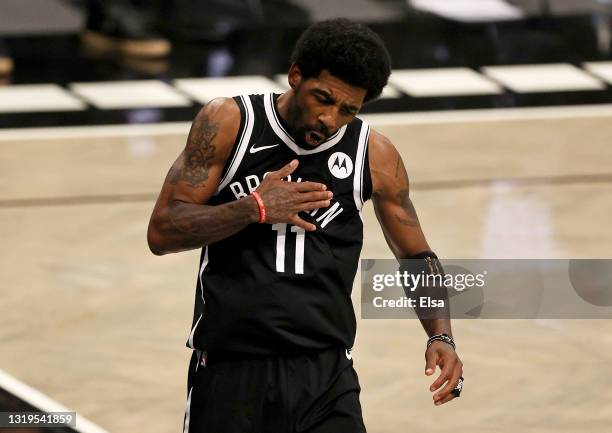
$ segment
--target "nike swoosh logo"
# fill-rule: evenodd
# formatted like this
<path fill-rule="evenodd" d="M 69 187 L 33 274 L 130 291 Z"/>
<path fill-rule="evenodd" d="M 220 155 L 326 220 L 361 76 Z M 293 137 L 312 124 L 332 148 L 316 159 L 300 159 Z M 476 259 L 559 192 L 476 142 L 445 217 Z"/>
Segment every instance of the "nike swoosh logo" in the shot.
<path fill-rule="evenodd" d="M 254 153 L 271 148 L 278 146 L 279 144 L 256 147 L 255 148 L 255 144 L 249 149 L 249 153 Z"/>

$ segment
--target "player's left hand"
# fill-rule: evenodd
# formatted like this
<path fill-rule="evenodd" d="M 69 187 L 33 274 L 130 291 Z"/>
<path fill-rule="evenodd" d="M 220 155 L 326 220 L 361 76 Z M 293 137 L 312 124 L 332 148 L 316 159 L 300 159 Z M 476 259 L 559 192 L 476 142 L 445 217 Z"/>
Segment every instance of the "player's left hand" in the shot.
<path fill-rule="evenodd" d="M 425 374 L 429 376 L 433 375 L 437 365 L 441 370 L 439 377 L 434 381 L 430 387 L 431 392 L 438 390 L 433 396 L 433 401 L 435 405 L 441 405 L 455 398 L 451 391 L 456 387 L 463 372 L 463 365 L 455 351 L 449 344 L 441 341 L 434 341 L 425 352 L 426 366 Z"/>

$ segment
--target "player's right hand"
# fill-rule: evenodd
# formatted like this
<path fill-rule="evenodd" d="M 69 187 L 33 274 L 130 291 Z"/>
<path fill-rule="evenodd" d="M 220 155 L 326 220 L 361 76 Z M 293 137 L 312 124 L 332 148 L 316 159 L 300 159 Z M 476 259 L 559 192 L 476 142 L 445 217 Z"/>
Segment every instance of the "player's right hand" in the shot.
<path fill-rule="evenodd" d="M 299 212 L 328 207 L 333 196 L 332 192 L 326 190 L 326 185 L 314 182 L 290 182 L 281 180 L 295 171 L 299 163 L 295 158 L 282 168 L 267 175 L 256 190 L 262 198 L 266 212 L 266 222 L 273 224 L 281 222 L 295 225 L 303 228 L 308 231 L 316 231 L 316 226 L 303 220 L 298 216 Z"/>

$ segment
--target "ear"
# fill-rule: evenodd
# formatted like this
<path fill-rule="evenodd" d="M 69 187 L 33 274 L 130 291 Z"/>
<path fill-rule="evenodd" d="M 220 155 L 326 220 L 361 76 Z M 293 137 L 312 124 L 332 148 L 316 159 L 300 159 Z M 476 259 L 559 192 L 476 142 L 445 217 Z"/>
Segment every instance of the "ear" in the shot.
<path fill-rule="evenodd" d="M 300 70 L 297 64 L 293 63 L 293 65 L 292 63 L 288 72 L 288 83 L 292 89 L 295 89 L 300 83 L 302 79 L 302 75 Z"/>

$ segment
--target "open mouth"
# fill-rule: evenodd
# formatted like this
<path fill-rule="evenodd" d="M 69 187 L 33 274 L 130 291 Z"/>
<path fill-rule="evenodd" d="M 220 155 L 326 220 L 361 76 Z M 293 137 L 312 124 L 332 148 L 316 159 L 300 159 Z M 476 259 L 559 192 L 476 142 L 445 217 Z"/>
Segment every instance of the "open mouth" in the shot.
<path fill-rule="evenodd" d="M 313 131 L 309 131 L 306 135 L 306 142 L 311 146 L 316 146 L 323 142 L 325 138 L 323 135 L 317 132 Z"/>

